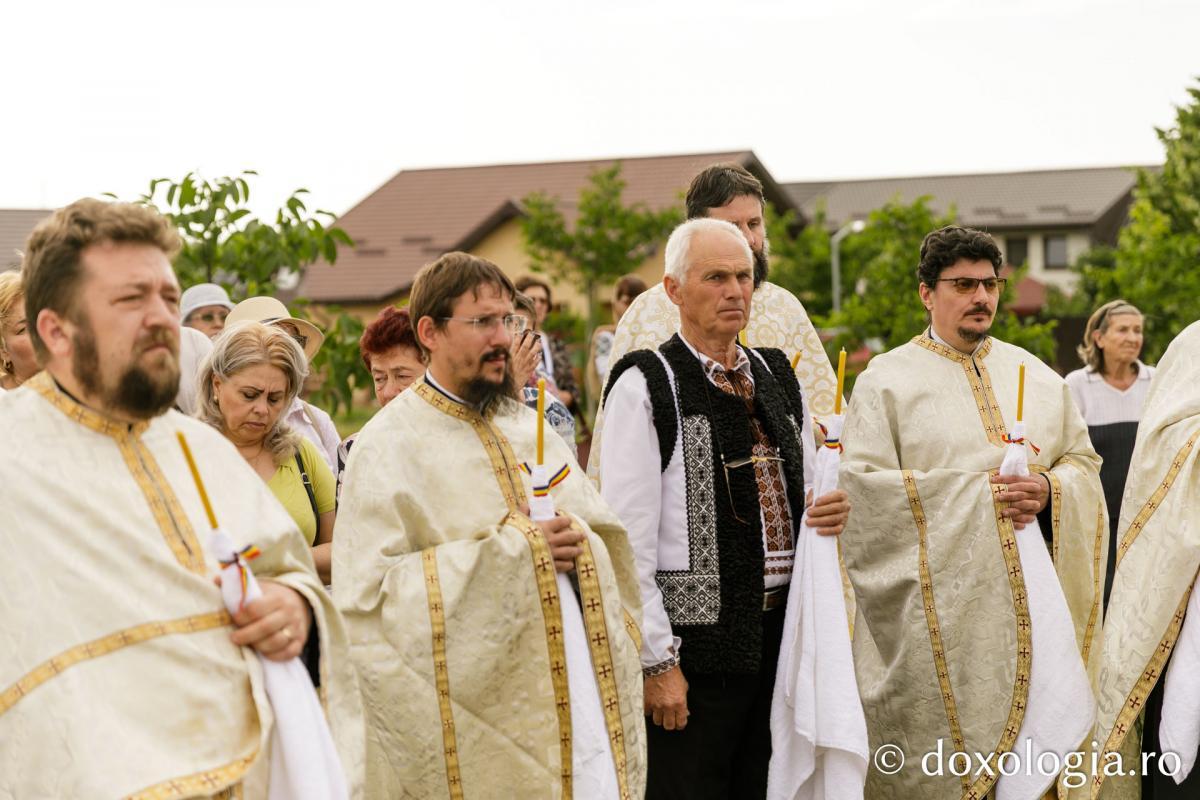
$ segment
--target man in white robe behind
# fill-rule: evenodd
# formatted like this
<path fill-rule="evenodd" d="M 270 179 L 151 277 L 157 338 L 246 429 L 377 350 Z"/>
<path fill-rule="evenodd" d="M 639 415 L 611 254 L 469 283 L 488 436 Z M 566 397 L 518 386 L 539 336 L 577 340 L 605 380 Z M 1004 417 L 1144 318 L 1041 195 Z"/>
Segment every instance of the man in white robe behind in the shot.
<path fill-rule="evenodd" d="M 545 465 L 559 478 L 549 490 L 559 513 L 549 521 L 533 522 L 528 515 L 529 486 L 521 467 L 536 463 L 537 412 L 516 401 L 509 361 L 513 334 L 525 321 L 513 314 L 514 286 L 494 263 L 463 253 L 448 253 L 423 269 L 414 282 L 409 307 L 430 368 L 423 378 L 388 404 L 360 431 L 347 465 L 333 559 L 334 596 L 350 627 L 353 656 L 363 681 L 368 719 L 367 785 L 370 797 L 642 798 L 645 782 L 645 745 L 637 621 L 640 608 L 633 557 L 622 525 L 580 470 L 561 437 L 545 434 Z M 577 588 L 558 578 L 568 574 Z"/>
<path fill-rule="evenodd" d="M 171 409 L 178 389 L 179 288 L 168 259 L 178 247 L 178 236 L 163 217 L 144 206 L 81 200 L 55 213 L 35 229 L 26 252 L 26 301 L 33 345 L 45 370 L 0 400 L 5 447 L 0 452 L 0 546 L 5 554 L 0 579 L 0 798 L 180 797 L 267 798 L 273 716 L 265 694 L 260 657 L 285 662 L 319 641 L 323 703 L 353 796 L 360 796 L 363 735 L 360 699 L 340 617 L 317 580 L 308 547 L 284 510 L 231 445 L 218 432 Z M 207 546 L 207 518 L 176 436 L 186 434 L 223 530 L 240 546 L 262 550 L 254 564 L 264 594 L 230 618 L 213 578 L 221 568 Z"/>

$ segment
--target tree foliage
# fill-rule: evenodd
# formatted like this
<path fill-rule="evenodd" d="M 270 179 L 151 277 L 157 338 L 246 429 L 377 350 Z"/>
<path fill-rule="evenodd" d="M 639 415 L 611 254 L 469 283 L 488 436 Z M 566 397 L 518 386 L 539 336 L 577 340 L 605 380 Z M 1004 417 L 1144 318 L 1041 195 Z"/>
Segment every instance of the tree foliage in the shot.
<path fill-rule="evenodd" d="M 175 262 L 176 273 L 183 286 L 209 281 L 225 286 L 235 301 L 245 297 L 274 294 L 283 273 L 298 274 L 321 257 L 331 264 L 337 260 L 337 244 L 354 245 L 347 232 L 331 224 L 336 216 L 327 211 L 309 212 L 303 199 L 307 189 L 296 189 L 276 213 L 273 222 L 265 222 L 255 217 L 247 206 L 251 190 L 247 178 L 257 173 L 247 170 L 238 175 L 207 180 L 192 172 L 177 180 L 154 178 L 140 201 L 155 207 L 172 221 L 183 239 L 183 246 Z"/>
<path fill-rule="evenodd" d="M 361 358 L 359 344 L 365 325 L 358 317 L 342 312 L 338 307 L 331 307 L 325 310 L 332 316 L 328 324 L 322 326 L 308 313 L 308 309 L 302 304 L 292 312 L 309 319 L 323 328 L 325 335 L 324 343 L 310 365 L 311 371 L 322 376 L 320 387 L 309 397 L 309 401 L 333 415 L 348 411 L 353 407 L 354 392 L 369 389 L 374 385 L 371 376 Z"/>
<path fill-rule="evenodd" d="M 1144 359 L 1155 362 L 1178 332 L 1200 317 L 1200 87 L 1189 88 L 1190 104 L 1177 108 L 1176 124 L 1167 130 L 1155 129 L 1165 149 L 1165 161 L 1161 171 L 1140 170 L 1129 221 L 1120 233 L 1116 248 L 1094 248 L 1072 267 L 1079 276 L 1079 287 L 1070 298 L 1056 297 L 1052 308 L 1058 312 L 1086 315 L 1105 302 L 1120 297 L 1138 306 L 1146 316 Z"/>
<path fill-rule="evenodd" d="M 531 269 L 571 283 L 586 296 L 588 309 L 587 338 L 595 326 L 596 290 L 635 270 L 660 246 L 667 235 L 684 217 L 679 205 L 656 211 L 641 203 L 626 204 L 622 199 L 626 183 L 621 177 L 621 165 L 617 163 L 610 167 L 593 171 L 579 195 L 576 219 L 570 225 L 557 200 L 540 192 L 527 195 L 522 201 L 526 213 L 522 221 L 525 249 L 531 260 Z"/>
<path fill-rule="evenodd" d="M 916 269 L 921 242 L 928 232 L 955 222 L 954 210 L 945 215 L 936 215 L 929 205 L 930 198 L 924 196 L 907 205 L 895 199 L 871 213 L 863 231 L 842 240 L 843 285 L 848 287 L 841 310 L 824 316 L 819 312 L 828 305 L 811 308 L 816 325 L 836 332 L 826 346 L 832 357 L 843 346 L 851 353 L 864 347 L 878 354 L 904 344 L 928 326 L 927 314 L 918 296 Z M 1027 349 L 1043 360 L 1054 360 L 1054 323 L 1020 319 L 1006 307 L 1022 274 L 1020 270 L 1011 277 L 992 328 L 993 336 Z M 815 232 L 801 250 L 790 255 L 795 264 L 813 264 L 814 296 L 828 298 L 828 287 L 822 293 L 820 283 L 828 283 L 828 233 L 824 226 L 810 225 Z"/>

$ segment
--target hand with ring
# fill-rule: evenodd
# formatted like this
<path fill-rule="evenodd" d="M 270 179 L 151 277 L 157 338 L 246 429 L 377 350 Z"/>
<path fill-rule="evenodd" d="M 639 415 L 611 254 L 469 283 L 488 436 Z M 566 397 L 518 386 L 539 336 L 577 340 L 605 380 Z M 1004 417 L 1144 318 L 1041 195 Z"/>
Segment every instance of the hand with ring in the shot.
<path fill-rule="evenodd" d="M 311 622 L 311 611 L 306 600 L 294 589 L 269 579 L 260 579 L 260 585 L 263 595 L 247 605 L 232 617 L 237 629 L 231 637 L 234 644 L 251 647 L 269 659 L 276 661 L 286 661 L 300 655 L 306 640 Z"/>

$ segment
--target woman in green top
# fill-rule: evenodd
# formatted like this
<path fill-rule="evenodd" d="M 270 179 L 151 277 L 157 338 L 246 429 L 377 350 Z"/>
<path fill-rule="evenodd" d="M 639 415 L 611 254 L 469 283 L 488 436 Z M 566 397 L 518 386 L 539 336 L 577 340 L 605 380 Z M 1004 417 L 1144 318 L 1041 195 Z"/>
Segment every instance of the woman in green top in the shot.
<path fill-rule="evenodd" d="M 330 584 L 330 555 L 335 516 L 335 477 L 313 445 L 279 421 L 300 390 L 307 372 L 307 360 L 301 348 L 283 329 L 249 321 L 227 329 L 215 340 L 213 350 L 198 379 L 199 401 L 197 416 L 222 432 L 260 476 L 291 516 L 311 546 L 317 573 L 326 584 Z"/>

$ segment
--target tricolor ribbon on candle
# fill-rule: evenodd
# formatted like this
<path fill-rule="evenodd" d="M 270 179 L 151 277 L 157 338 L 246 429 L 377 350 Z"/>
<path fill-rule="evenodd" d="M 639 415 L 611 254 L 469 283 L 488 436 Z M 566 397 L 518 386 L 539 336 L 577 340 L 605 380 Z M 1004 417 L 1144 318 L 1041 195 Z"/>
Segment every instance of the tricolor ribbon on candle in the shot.
<path fill-rule="evenodd" d="M 260 549 L 254 545 L 249 545 L 241 550 L 234 553 L 232 559 L 228 560 L 218 559 L 218 563 L 224 568 L 236 565 L 240 579 L 241 597 L 238 607 L 239 612 L 243 609 L 246 602 L 249 585 L 249 578 L 251 571 L 247 563 L 261 555 Z"/>
<path fill-rule="evenodd" d="M 535 497 L 542 497 L 548 495 L 550 489 L 556 486 L 564 480 L 568 475 L 570 471 L 569 465 L 564 464 L 557 472 L 547 478 L 547 482 L 543 485 L 536 483 L 532 486 L 532 490 Z M 534 478 L 535 468 L 530 466 L 526 461 L 519 465 L 520 470 Z"/>
<path fill-rule="evenodd" d="M 1003 441 L 1009 444 L 1023 444 L 1027 443 L 1026 437 L 1014 438 L 1009 434 L 1006 433 L 1002 438 Z M 1040 449 L 1031 441 L 1027 442 L 1036 455 L 1040 455 Z"/>
<path fill-rule="evenodd" d="M 823 447 L 836 450 L 840 453 L 844 453 L 844 447 L 840 442 L 840 438 L 829 438 L 829 430 L 827 426 L 817 420 L 817 424 L 823 435 Z"/>

